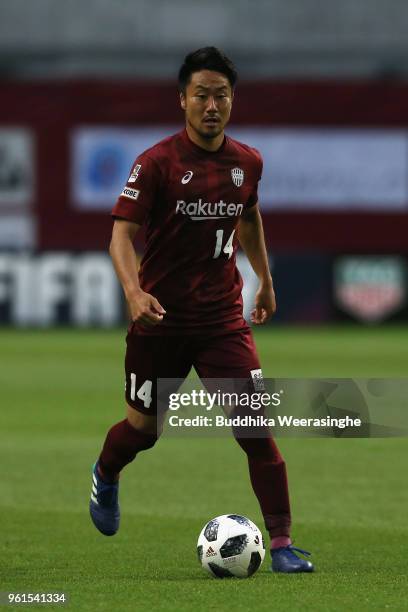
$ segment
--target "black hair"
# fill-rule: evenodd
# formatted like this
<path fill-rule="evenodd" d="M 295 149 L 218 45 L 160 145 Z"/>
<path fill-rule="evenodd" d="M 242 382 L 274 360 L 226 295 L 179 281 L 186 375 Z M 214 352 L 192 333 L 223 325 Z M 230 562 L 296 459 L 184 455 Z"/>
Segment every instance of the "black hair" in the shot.
<path fill-rule="evenodd" d="M 210 70 L 218 72 L 225 75 L 228 79 L 232 89 L 234 89 L 238 77 L 236 69 L 232 62 L 222 51 L 217 48 L 212 46 L 208 46 L 199 49 L 188 54 L 185 58 L 178 75 L 179 90 L 184 93 L 193 73 L 203 70 Z"/>

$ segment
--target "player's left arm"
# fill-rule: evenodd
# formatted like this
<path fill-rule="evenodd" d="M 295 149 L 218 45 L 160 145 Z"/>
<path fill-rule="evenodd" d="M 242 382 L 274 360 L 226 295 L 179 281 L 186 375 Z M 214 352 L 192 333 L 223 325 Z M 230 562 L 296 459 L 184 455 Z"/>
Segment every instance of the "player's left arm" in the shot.
<path fill-rule="evenodd" d="M 271 272 L 270 272 L 261 216 L 259 209 L 258 203 L 255 205 L 244 211 L 238 222 L 237 235 L 239 242 L 259 280 L 259 287 L 255 299 L 255 308 L 251 313 L 251 321 L 256 324 L 263 324 L 276 312 L 276 303 Z"/>

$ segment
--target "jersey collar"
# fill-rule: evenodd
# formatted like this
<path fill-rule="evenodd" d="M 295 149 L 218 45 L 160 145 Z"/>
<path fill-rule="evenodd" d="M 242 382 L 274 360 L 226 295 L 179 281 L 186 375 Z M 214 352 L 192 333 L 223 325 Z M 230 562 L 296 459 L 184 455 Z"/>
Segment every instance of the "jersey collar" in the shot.
<path fill-rule="evenodd" d="M 221 145 L 218 150 L 214 151 L 208 151 L 199 146 L 189 139 L 187 131 L 185 127 L 184 130 L 180 133 L 183 143 L 193 152 L 202 157 L 210 158 L 217 156 L 225 151 L 228 143 L 228 138 L 224 133 L 224 139 Z"/>

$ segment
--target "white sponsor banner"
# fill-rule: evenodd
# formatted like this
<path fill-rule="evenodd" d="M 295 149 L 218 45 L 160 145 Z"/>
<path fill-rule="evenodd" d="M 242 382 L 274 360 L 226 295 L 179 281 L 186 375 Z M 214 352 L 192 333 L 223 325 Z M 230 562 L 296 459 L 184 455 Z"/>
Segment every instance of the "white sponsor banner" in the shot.
<path fill-rule="evenodd" d="M 34 152 L 33 137 L 31 132 L 24 128 L 8 128 L 0 127 L 0 210 L 2 206 L 29 206 L 33 200 L 34 180 Z"/>
<path fill-rule="evenodd" d="M 7 253 L 0 253 L 0 323 L 9 323 L 19 326 L 44 326 L 69 323 L 80 326 L 111 326 L 117 324 L 122 319 L 122 306 L 117 278 L 108 255 L 100 253 L 86 253 L 79 255 L 63 252 L 38 255 Z M 1 320 L 1 312 L 6 319 Z"/>
<path fill-rule="evenodd" d="M 37 241 L 36 222 L 34 217 L 30 214 L 20 213 L 19 215 L 3 214 L 0 217 L 0 248 L 17 250 L 22 249 L 32 249 L 36 248 Z"/>
<path fill-rule="evenodd" d="M 231 127 L 226 131 L 234 138 L 257 148 L 262 154 L 264 161 L 264 169 L 259 191 L 260 201 L 264 210 L 325 210 L 408 211 L 408 132 L 403 130 L 371 129 L 288 129 L 249 127 L 241 128 Z M 176 126 L 157 126 L 130 129 L 82 127 L 74 131 L 72 139 L 72 201 L 81 209 L 110 210 L 128 178 L 134 159 L 142 152 L 163 138 L 177 132 L 180 128 Z"/>
<path fill-rule="evenodd" d="M 259 129 L 247 128 L 234 131 L 237 138 L 260 150 L 264 160 L 264 171 L 259 195 L 264 207 L 278 209 L 331 209 L 408 211 L 408 133 L 402 130 L 320 129 L 295 130 L 291 129 Z"/>
<path fill-rule="evenodd" d="M 243 315 L 245 320 L 251 325 L 251 312 L 255 307 L 255 296 L 259 285 L 259 281 L 249 262 L 248 258 L 240 251 L 238 251 L 236 260 L 237 266 L 243 280 L 242 296 L 243 300 Z"/>

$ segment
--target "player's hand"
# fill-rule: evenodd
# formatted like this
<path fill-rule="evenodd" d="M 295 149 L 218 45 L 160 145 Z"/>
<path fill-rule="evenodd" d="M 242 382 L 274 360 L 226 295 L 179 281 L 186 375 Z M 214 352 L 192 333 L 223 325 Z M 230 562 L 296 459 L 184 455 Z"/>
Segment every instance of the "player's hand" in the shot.
<path fill-rule="evenodd" d="M 269 284 L 265 286 L 261 285 L 256 293 L 255 302 L 255 309 L 251 313 L 251 322 L 257 325 L 263 324 L 272 317 L 276 310 L 276 301 L 273 286 Z"/>
<path fill-rule="evenodd" d="M 134 298 L 128 300 L 132 321 L 143 326 L 151 327 L 161 323 L 166 312 L 157 299 L 153 296 L 140 290 Z"/>

